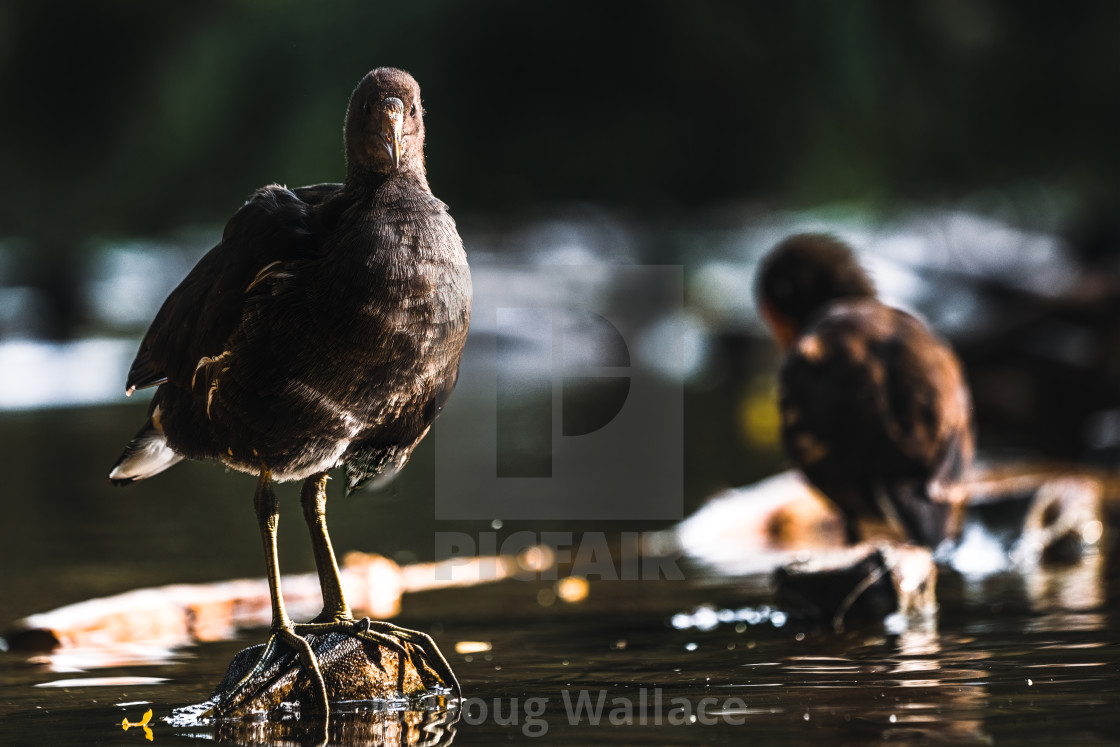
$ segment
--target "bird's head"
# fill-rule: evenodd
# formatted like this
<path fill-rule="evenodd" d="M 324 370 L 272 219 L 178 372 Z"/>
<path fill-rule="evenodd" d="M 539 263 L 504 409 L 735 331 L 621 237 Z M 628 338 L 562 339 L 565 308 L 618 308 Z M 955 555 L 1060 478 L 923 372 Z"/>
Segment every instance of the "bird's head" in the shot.
<path fill-rule="evenodd" d="M 378 68 L 367 74 L 359 83 L 351 95 L 344 127 L 348 174 L 353 177 L 363 174 L 388 175 L 397 172 L 424 174 L 424 128 L 419 85 L 409 73 L 393 68 Z"/>
<path fill-rule="evenodd" d="M 797 234 L 782 240 L 761 262 L 755 284 L 755 296 L 761 314 L 782 350 L 789 350 L 815 316 L 829 304 L 844 299 L 874 298 L 876 293 L 873 283 L 859 263 L 850 247 L 833 236 L 821 234 Z"/>

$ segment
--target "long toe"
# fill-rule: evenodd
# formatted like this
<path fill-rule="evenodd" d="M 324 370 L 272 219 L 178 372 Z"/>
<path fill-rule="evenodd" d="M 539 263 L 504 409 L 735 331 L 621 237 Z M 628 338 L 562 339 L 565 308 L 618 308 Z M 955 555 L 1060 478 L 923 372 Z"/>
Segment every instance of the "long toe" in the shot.
<path fill-rule="evenodd" d="M 317 617 L 314 621 L 293 626 L 294 632 L 299 635 L 325 635 L 331 633 L 339 633 L 372 642 L 395 651 L 403 657 L 408 657 L 412 654 L 401 640 L 412 643 L 416 632 L 393 626 L 387 623 L 376 623 L 368 618 L 362 620 L 346 619 L 332 619 L 322 620 Z M 395 634 L 399 631 L 410 635 L 408 637 Z M 381 625 L 387 626 L 387 630 L 376 626 Z"/>
<path fill-rule="evenodd" d="M 354 624 L 354 634 L 363 639 L 379 641 L 387 639 L 402 641 L 419 649 L 424 655 L 426 665 L 432 670 L 445 686 L 452 690 L 456 698 L 461 697 L 461 689 L 458 681 L 445 657 L 431 636 L 423 632 L 404 628 L 385 621 L 376 621 L 366 618 Z"/>
<path fill-rule="evenodd" d="M 269 687 L 266 681 L 272 668 L 282 665 L 284 656 L 283 647 L 288 647 L 293 651 L 309 678 L 314 700 L 310 710 L 325 714 L 329 713 L 329 702 L 325 682 L 316 656 L 307 641 L 290 628 L 282 627 L 273 630 L 261 651 L 237 682 L 227 687 L 219 685 L 218 703 L 212 710 L 212 715 L 219 716 L 229 715 L 240 709 L 253 699 L 265 693 Z"/>
<path fill-rule="evenodd" d="M 316 621 L 293 626 L 293 635 L 324 635 L 330 633 L 341 633 L 395 652 L 404 660 L 410 660 L 418 670 L 426 668 L 446 687 L 452 690 L 456 698 L 461 696 L 460 686 L 448 662 L 432 638 L 426 633 L 401 627 L 388 622 L 373 620 L 367 617 L 361 620 L 347 619 L 336 619 L 329 621 Z M 414 656 L 417 649 L 423 656 Z"/>
<path fill-rule="evenodd" d="M 284 628 L 275 633 L 296 651 L 301 663 L 311 679 L 311 685 L 315 698 L 315 707 L 318 713 L 329 714 L 329 701 L 325 681 L 321 671 L 317 657 L 306 639 L 289 629 Z"/>

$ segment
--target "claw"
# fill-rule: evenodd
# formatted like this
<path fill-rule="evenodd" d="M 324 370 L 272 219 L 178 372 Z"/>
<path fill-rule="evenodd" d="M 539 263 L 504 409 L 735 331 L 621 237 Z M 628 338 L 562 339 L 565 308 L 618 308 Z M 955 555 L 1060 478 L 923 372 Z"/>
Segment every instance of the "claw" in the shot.
<path fill-rule="evenodd" d="M 403 658 L 412 658 L 408 646 L 414 646 L 424 653 L 431 669 L 444 685 L 451 689 L 456 698 L 461 698 L 461 687 L 449 664 L 432 638 L 426 633 L 405 628 L 383 621 L 374 621 L 367 617 L 360 620 L 337 619 L 333 622 L 314 623 L 294 625 L 294 634 L 324 634 L 328 632 L 341 632 L 395 651 Z"/>
<path fill-rule="evenodd" d="M 262 651 L 248 672 L 230 689 L 228 700 L 213 707 L 212 713 L 222 715 L 235 705 L 238 694 L 251 682 L 262 674 L 271 664 L 277 652 L 280 642 L 287 644 L 296 654 L 312 681 L 312 687 L 315 692 L 315 711 L 324 714 L 329 714 L 329 701 L 324 679 L 319 666 L 317 657 L 306 640 L 291 629 L 284 627 L 271 630 L 270 635 Z"/>
<path fill-rule="evenodd" d="M 324 679 L 319 666 L 317 657 L 306 640 L 290 630 L 284 629 L 279 633 L 287 643 L 295 649 L 300 658 L 301 663 L 313 678 L 314 682 L 317 711 L 323 714 L 329 714 L 329 700 Z"/>
<path fill-rule="evenodd" d="M 394 650 L 403 657 L 409 657 L 410 653 L 397 637 L 371 629 L 374 623 L 367 618 L 361 621 L 342 620 L 326 623 L 318 623 L 298 624 L 294 626 L 294 633 L 301 635 L 311 634 L 320 635 L 335 632 L 356 637 Z M 385 623 L 377 623 L 377 625 L 388 625 Z"/>
<path fill-rule="evenodd" d="M 403 640 L 420 649 L 426 656 L 435 674 L 439 676 L 445 686 L 449 687 L 456 698 L 461 698 L 461 687 L 449 664 L 434 640 L 426 633 L 405 628 L 383 621 L 371 621 L 370 625 L 377 628 L 366 635 L 376 635 L 380 638 L 391 637 Z"/>

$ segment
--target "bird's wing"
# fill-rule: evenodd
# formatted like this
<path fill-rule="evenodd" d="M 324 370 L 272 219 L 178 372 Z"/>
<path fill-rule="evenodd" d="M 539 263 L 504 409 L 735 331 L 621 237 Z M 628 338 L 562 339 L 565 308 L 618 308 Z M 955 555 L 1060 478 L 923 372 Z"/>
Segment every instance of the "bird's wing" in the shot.
<path fill-rule="evenodd" d="M 339 185 L 325 184 L 291 190 L 274 184 L 258 190 L 227 223 L 221 242 L 208 252 L 166 299 L 141 343 L 138 353 L 130 369 L 126 385 L 128 391 L 170 381 L 189 388 L 196 368 L 203 358 L 221 355 L 224 344 L 240 319 L 246 292 L 253 283 L 283 262 L 312 254 L 316 247 L 314 219 L 310 210 L 338 191 Z"/>
<path fill-rule="evenodd" d="M 815 474 L 825 481 L 834 475 L 892 478 L 932 478 L 953 448 L 960 448 L 966 439 L 970 448 L 970 407 L 957 360 L 951 351 L 914 317 L 878 303 L 866 302 L 836 308 L 801 338 L 783 366 L 781 381 L 783 440 L 792 459 L 813 479 Z"/>

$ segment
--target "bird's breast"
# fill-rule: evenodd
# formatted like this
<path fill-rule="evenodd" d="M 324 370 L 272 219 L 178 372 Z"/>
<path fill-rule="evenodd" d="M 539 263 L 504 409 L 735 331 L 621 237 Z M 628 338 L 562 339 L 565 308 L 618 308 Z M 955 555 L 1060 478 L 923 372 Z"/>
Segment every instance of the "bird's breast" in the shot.
<path fill-rule="evenodd" d="M 299 289 L 284 304 L 281 340 L 273 342 L 273 350 L 281 349 L 290 382 L 284 387 L 292 396 L 307 400 L 347 421 L 347 431 L 357 431 L 404 416 L 410 409 L 422 409 L 455 378 L 469 324 L 472 293 L 469 268 L 453 223 L 449 231 L 441 221 L 421 221 L 419 226 L 390 219 L 366 225 L 363 234 L 346 242 L 299 278 Z"/>

